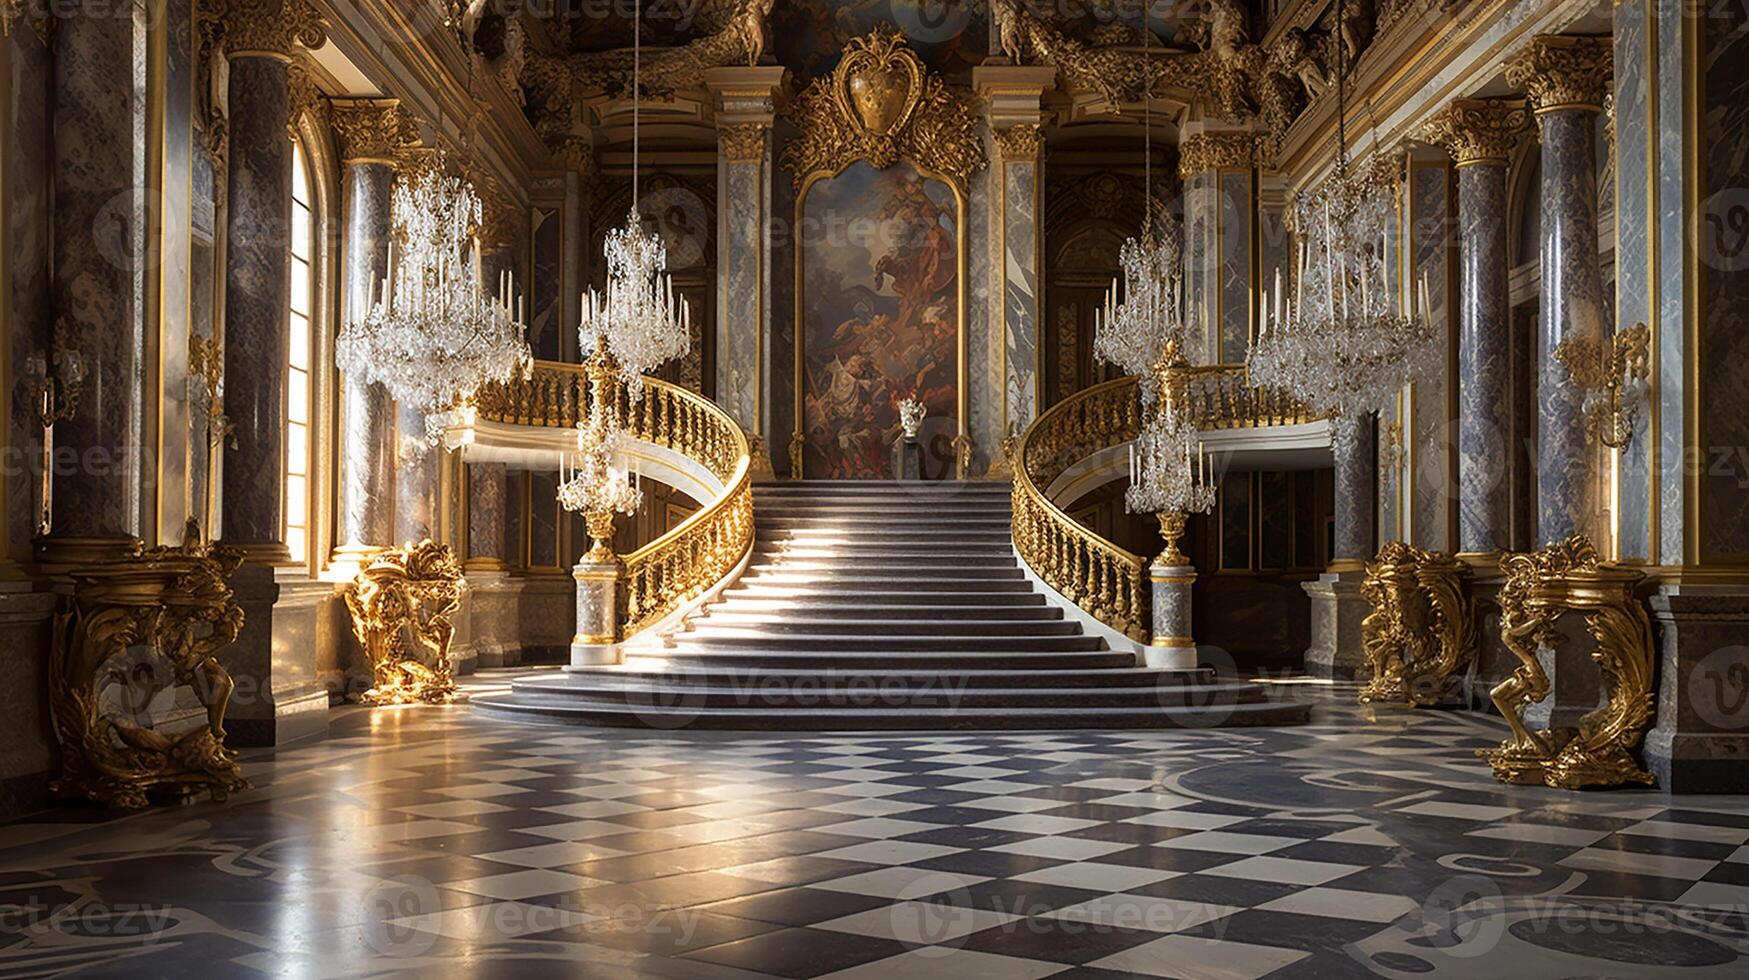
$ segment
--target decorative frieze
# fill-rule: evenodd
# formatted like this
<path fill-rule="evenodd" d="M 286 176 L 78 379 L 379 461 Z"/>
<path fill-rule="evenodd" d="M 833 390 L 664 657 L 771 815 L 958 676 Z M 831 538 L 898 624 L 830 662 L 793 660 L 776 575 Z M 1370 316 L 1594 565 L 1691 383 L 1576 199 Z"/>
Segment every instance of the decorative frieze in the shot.
<path fill-rule="evenodd" d="M 1186 178 L 1196 174 L 1216 172 L 1220 170 L 1249 170 L 1258 165 L 1258 136 L 1247 132 L 1196 133 L 1185 138 L 1180 145 L 1179 174 Z"/>
<path fill-rule="evenodd" d="M 1518 100 L 1494 99 L 1456 100 L 1430 120 L 1424 129 L 1424 138 L 1429 142 L 1443 147 L 1450 153 L 1457 167 L 1485 164 L 1504 166 L 1529 127 L 1530 113 L 1525 103 Z"/>
<path fill-rule="evenodd" d="M 1600 111 L 1609 92 L 1613 61 L 1611 39 L 1607 36 L 1542 35 L 1532 39 L 1526 49 L 1506 64 L 1506 76 L 1509 83 L 1525 91 L 1537 115 L 1565 109 Z"/>

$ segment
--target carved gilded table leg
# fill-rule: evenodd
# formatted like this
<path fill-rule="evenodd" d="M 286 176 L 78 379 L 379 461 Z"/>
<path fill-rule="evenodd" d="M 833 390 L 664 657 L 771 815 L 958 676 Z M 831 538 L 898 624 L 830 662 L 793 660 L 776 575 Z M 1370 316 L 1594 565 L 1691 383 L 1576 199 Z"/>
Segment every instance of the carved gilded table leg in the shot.
<path fill-rule="evenodd" d="M 448 656 L 454 628 L 450 618 L 459 607 L 465 583 L 459 563 L 449 548 L 426 539 L 409 548 L 387 549 L 376 553 L 344 593 L 354 633 L 372 664 L 373 687 L 358 697 L 365 704 L 447 703 L 458 698 Z"/>

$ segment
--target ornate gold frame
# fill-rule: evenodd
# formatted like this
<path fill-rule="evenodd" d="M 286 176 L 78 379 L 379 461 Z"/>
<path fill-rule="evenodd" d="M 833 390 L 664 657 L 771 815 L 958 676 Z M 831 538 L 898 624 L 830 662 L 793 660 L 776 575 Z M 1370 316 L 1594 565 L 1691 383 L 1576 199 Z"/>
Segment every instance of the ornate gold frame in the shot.
<path fill-rule="evenodd" d="M 973 448 L 969 431 L 968 281 L 968 179 L 988 165 L 982 137 L 971 105 L 926 68 L 897 31 L 878 28 L 866 36 L 850 39 L 833 74 L 815 82 L 797 98 L 790 115 L 800 131 L 798 139 L 785 149 L 784 162 L 799 182 L 794 208 L 796 229 L 801 229 L 809 191 L 819 181 L 837 178 L 854 163 L 865 161 L 883 170 L 904 159 L 923 177 L 945 183 L 953 192 L 956 206 L 957 344 L 957 403 L 956 466 L 960 479 L 968 477 Z M 793 429 L 789 447 L 790 479 L 804 478 L 806 346 L 805 301 L 805 250 L 798 238 L 795 260 Z"/>

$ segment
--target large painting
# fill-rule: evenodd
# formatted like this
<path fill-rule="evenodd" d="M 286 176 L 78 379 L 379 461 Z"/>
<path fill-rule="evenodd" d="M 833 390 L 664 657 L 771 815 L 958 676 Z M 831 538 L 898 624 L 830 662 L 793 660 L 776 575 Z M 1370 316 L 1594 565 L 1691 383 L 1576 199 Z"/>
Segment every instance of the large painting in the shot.
<path fill-rule="evenodd" d="M 925 404 L 935 425 L 925 427 L 924 477 L 938 480 L 952 473 L 954 457 L 952 421 L 957 413 L 958 337 L 960 327 L 959 204 L 953 188 L 902 161 L 884 170 L 858 161 L 836 176 L 815 181 L 805 191 L 801 243 L 804 471 L 810 479 L 882 479 L 894 476 L 894 447 L 901 434 L 897 404 L 912 396 Z"/>

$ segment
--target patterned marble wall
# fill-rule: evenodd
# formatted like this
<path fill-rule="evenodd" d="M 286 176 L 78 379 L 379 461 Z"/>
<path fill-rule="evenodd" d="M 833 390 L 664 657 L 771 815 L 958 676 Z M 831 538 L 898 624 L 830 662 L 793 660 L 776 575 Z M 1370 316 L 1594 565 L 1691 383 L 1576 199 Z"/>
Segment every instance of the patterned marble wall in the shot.
<path fill-rule="evenodd" d="M 1218 280 L 1220 339 L 1219 351 L 1221 363 L 1242 363 L 1248 355 L 1253 316 L 1252 301 L 1252 262 L 1254 223 L 1254 184 L 1251 172 L 1221 171 L 1219 175 L 1218 223 L 1219 261 Z"/>
<path fill-rule="evenodd" d="M 189 176 L 196 151 L 193 142 L 192 0 L 164 3 L 162 20 L 151 28 L 164 34 L 164 62 L 149 69 L 162 72 L 164 97 L 158 132 L 150 135 L 162 143 L 160 186 L 154 193 L 162 228 L 156 274 L 160 291 L 157 304 L 155 333 L 156 363 L 147 367 L 147 378 L 156 373 L 159 398 L 154 414 L 157 430 L 157 471 L 149 489 L 156 489 L 156 506 L 148 502 L 159 544 L 180 544 L 192 502 L 188 493 L 193 435 L 188 380 L 188 353 L 191 324 L 193 186 Z"/>
<path fill-rule="evenodd" d="M 1648 40 L 1647 9 L 1652 0 L 1623 0 L 1614 6 L 1614 108 L 1616 117 L 1614 210 L 1615 322 L 1618 332 L 1650 321 L 1653 288 L 1649 241 L 1652 217 L 1648 178 L 1651 163 L 1650 110 L 1646 56 Z M 1642 410 L 1637 417 L 1632 441 L 1621 454 L 1618 479 L 1617 540 L 1620 558 L 1642 560 L 1652 554 L 1651 412 Z"/>
<path fill-rule="evenodd" d="M 1185 294 L 1191 321 L 1192 345 L 1204 358 L 1219 359 L 1218 324 L 1220 245 L 1218 223 L 1218 194 L 1214 175 L 1205 172 L 1188 175 L 1184 180 Z"/>
<path fill-rule="evenodd" d="M 0 284 L 0 302 L 10 303 L 9 336 L 0 341 L 9 344 L 9 361 L 15 377 L 21 377 L 26 359 L 46 348 L 50 321 L 50 225 L 49 96 L 52 71 L 49 52 L 34 31 L 20 26 L 2 43 L 10 45 L 9 112 L 12 131 L 0 134 L 6 156 L 8 201 L 0 219 L 8 222 L 10 253 L 4 261 L 11 274 L 11 283 Z M 5 397 L 10 399 L 8 444 L 30 454 L 29 464 L 7 467 L 7 532 L 13 555 L 28 555 L 39 493 L 36 453 L 40 451 L 40 429 L 33 421 L 35 413 L 25 386 L 6 379 Z"/>
<path fill-rule="evenodd" d="M 962 328 L 965 332 L 968 417 L 966 425 L 976 453 L 968 477 L 985 472 L 999 451 L 1002 438 L 1002 402 L 1005 385 L 1002 369 L 1002 335 L 997 308 L 996 263 L 1000 260 L 993 254 L 991 218 L 994 199 L 990 182 L 973 178 L 967 200 L 966 230 L 967 274 L 965 284 L 965 313 Z M 986 147 L 991 159 L 997 159 L 993 148 Z"/>
<path fill-rule="evenodd" d="M 1658 119 L 1656 160 L 1658 209 L 1655 216 L 1654 259 L 1661 275 L 1656 300 L 1657 379 L 1654 387 L 1659 404 L 1658 467 L 1659 476 L 1658 555 L 1661 564 L 1682 565 L 1685 559 L 1686 514 L 1685 420 L 1688 385 L 1686 370 L 1687 341 L 1683 289 L 1663 287 L 1684 268 L 1687 219 L 1683 205 L 1687 185 L 1681 129 L 1663 123 L 1687 117 L 1684 93 L 1684 78 L 1697 69 L 1686 62 L 1682 39 L 1687 26 L 1684 4 L 1656 3 L 1655 45 L 1658 76 L 1655 86 Z"/>
<path fill-rule="evenodd" d="M 551 208 L 534 208 L 531 220 L 532 278 L 528 336 L 537 358 L 556 360 L 560 358 L 562 349 L 564 284 L 561 271 L 563 267 L 563 211 Z"/>
<path fill-rule="evenodd" d="M 765 160 L 724 162 L 720 167 L 718 227 L 721 240 L 719 261 L 723 264 L 717 321 L 718 404 L 749 431 L 758 431 L 760 338 L 767 301 L 763 266 L 760 260 L 768 210 L 761 205 L 766 197 Z"/>
<path fill-rule="evenodd" d="M 1036 416 L 1038 409 L 1039 282 L 1037 233 L 1039 217 L 1036 213 L 1040 165 L 1033 162 L 1003 162 L 999 167 L 1003 188 L 1003 249 L 1004 317 L 1005 413 L 1007 426 L 1018 436 Z"/>
<path fill-rule="evenodd" d="M 1411 430 L 1403 433 L 1409 444 L 1413 470 L 1406 489 L 1411 543 L 1427 549 L 1448 550 L 1455 546 L 1450 534 L 1452 494 L 1455 483 L 1452 462 L 1457 430 L 1450 400 L 1450 371 L 1440 370 L 1412 385 Z M 1452 236 L 1451 171 L 1443 161 L 1413 161 L 1410 166 L 1410 246 L 1412 250 L 1411 277 L 1416 282 L 1426 273 L 1433 320 L 1445 328 L 1440 332 L 1448 347 L 1452 341 L 1453 308 L 1450 286 L 1455 247 Z M 1447 353 L 1438 362 L 1442 367 L 1451 361 Z"/>

